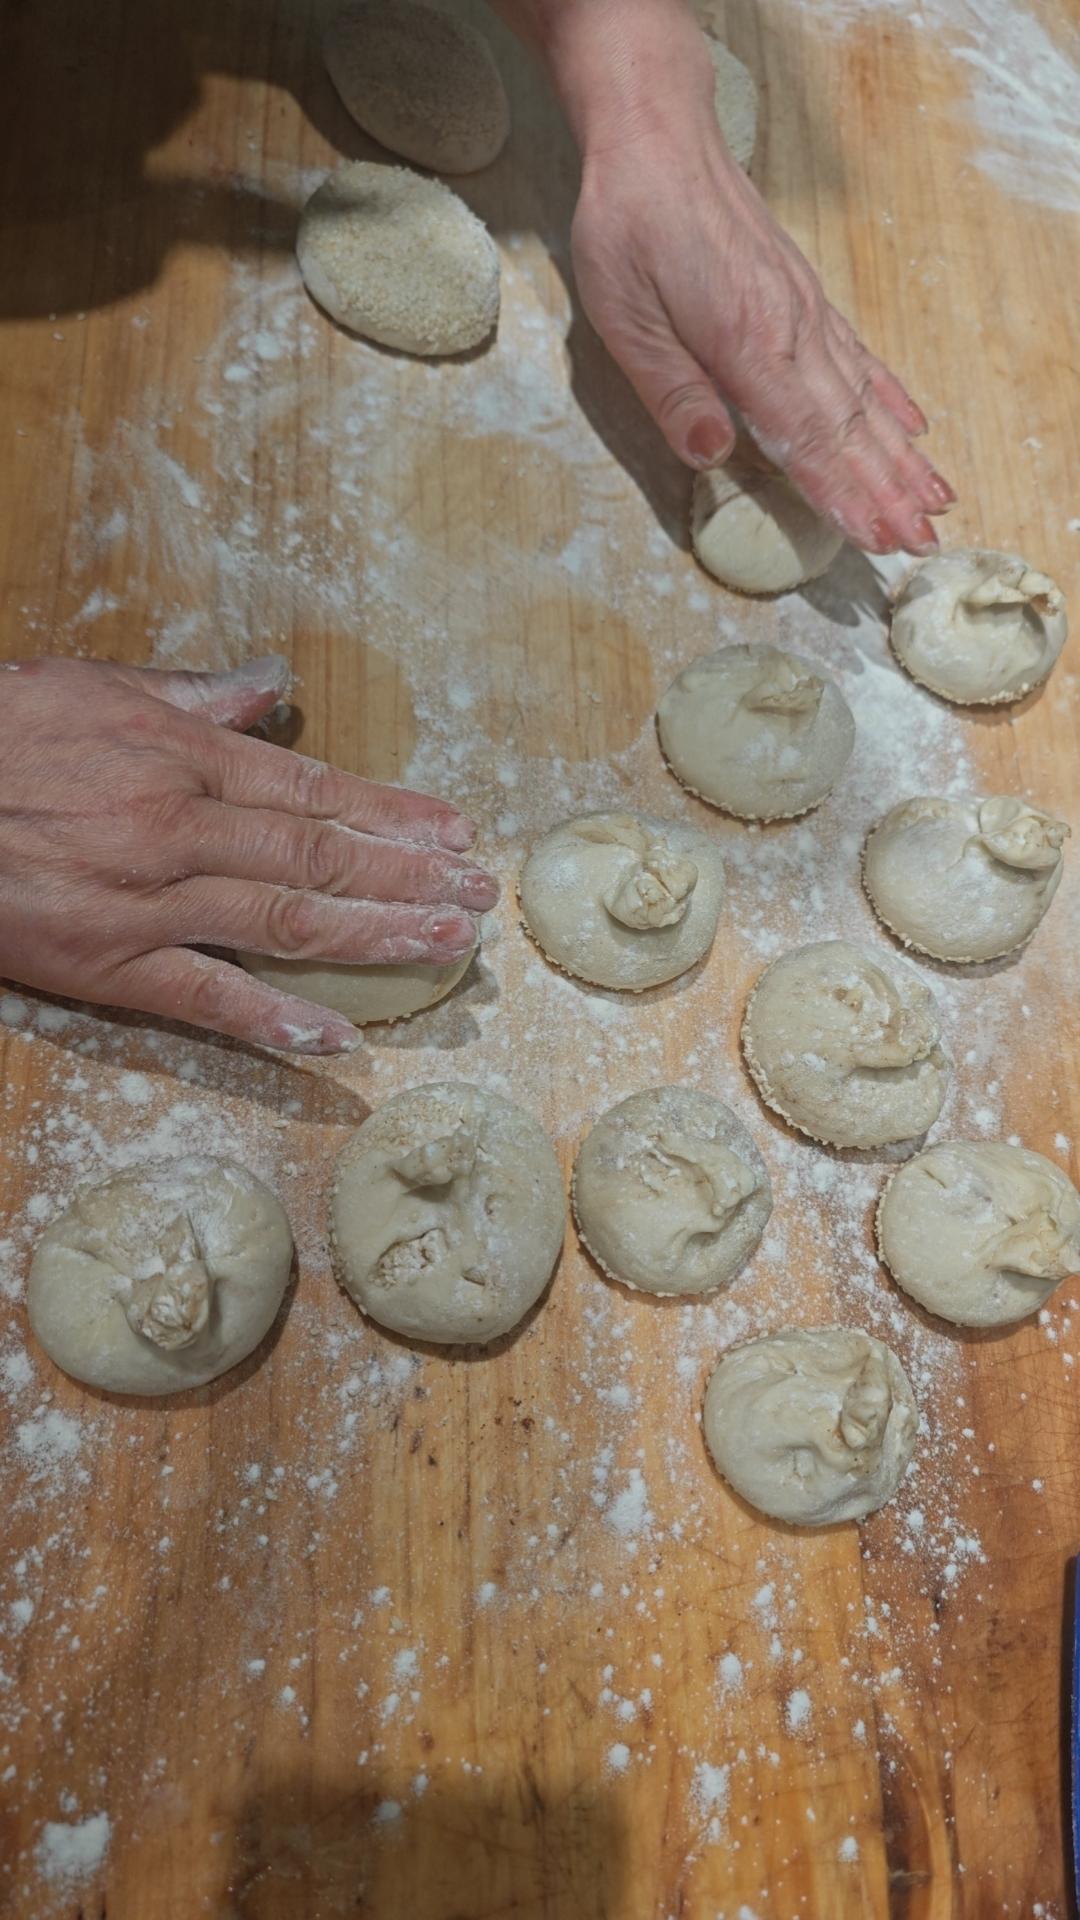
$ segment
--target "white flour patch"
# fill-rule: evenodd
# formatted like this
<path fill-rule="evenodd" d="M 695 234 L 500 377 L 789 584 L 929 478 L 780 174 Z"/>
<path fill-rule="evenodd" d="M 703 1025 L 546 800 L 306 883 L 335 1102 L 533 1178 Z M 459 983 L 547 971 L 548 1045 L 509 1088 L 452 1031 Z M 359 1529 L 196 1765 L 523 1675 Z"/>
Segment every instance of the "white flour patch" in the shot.
<path fill-rule="evenodd" d="M 939 40 L 948 55 L 964 67 L 969 87 L 967 110 L 979 141 L 972 156 L 976 165 L 1004 192 L 1062 212 L 1080 212 L 1080 34 L 1064 13 L 1056 20 L 1053 35 L 1029 9 L 1008 0 L 922 0 L 913 10 L 901 0 L 827 0 L 815 12 L 816 23 L 841 29 L 877 13 L 896 12 L 911 20 L 916 29 Z"/>
<path fill-rule="evenodd" d="M 45 1822 L 35 1851 L 37 1867 L 42 1879 L 51 1884 L 71 1884 L 87 1878 L 99 1871 L 107 1853 L 111 1836 L 111 1824 L 107 1814 L 101 1812 L 77 1822 Z"/>

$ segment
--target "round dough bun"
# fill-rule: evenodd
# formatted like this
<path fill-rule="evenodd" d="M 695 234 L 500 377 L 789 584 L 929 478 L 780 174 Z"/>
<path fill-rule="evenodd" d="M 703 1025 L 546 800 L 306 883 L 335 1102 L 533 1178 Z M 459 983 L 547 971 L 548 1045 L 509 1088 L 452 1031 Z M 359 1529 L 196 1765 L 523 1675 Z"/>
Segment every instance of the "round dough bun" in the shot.
<path fill-rule="evenodd" d="M 852 715 L 836 684 L 801 657 L 765 644 L 740 644 L 698 658 L 682 670 L 663 695 L 656 715 L 662 749 L 675 776 L 693 793 L 740 818 L 766 820 L 792 818 L 820 804 L 842 773 L 854 747 L 855 727 Z"/>
<path fill-rule="evenodd" d="M 451 355 L 479 345 L 495 327 L 499 308 L 499 259 L 493 241 L 480 220 L 446 185 L 401 168 L 358 162 L 342 165 L 322 183 L 303 209 L 297 239 L 297 258 L 308 293 L 339 324 L 384 346 L 423 356 Z"/>
<path fill-rule="evenodd" d="M 765 1514 L 798 1526 L 820 1526 L 863 1517 L 891 1500 L 912 1457 L 919 1415 L 910 1383 L 893 1350 L 861 1329 L 834 1327 L 821 1329 L 789 1329 L 749 1341 L 726 1352 L 713 1374 L 704 1401 L 704 1435 L 718 1470 L 747 1502 Z"/>
<path fill-rule="evenodd" d="M 1033 1150 L 997 1142 L 952 1141 L 933 1146 L 899 1168 L 885 1187 L 876 1218 L 880 1256 L 904 1291 L 932 1313 L 962 1326 L 993 1327 L 1019 1321 L 1039 1309 L 1062 1279 L 1080 1271 L 1080 1196 L 1060 1168 Z"/>
<path fill-rule="evenodd" d="M 451 993 L 471 966 L 480 942 L 468 954 L 446 965 L 411 964 L 354 966 L 322 961 L 296 961 L 250 952 L 239 952 L 235 959 L 253 976 L 268 985 L 343 1014 L 357 1026 L 398 1021 L 436 1005 Z"/>
<path fill-rule="evenodd" d="M 832 1146 L 868 1149 L 922 1136 L 937 1118 L 945 1096 L 950 1063 L 940 1044 L 938 1012 L 933 996 L 911 968 L 889 954 L 870 954 L 846 941 L 830 940 L 797 948 L 774 961 L 757 982 L 744 1015 L 742 1042 L 747 1064 L 765 1102 L 802 1133 Z"/>
<path fill-rule="evenodd" d="M 328 73 L 348 113 L 361 128 L 387 148 L 418 165 L 451 174 L 473 172 L 490 164 L 502 149 L 510 129 L 510 114 L 506 93 L 487 40 L 468 23 L 414 0 L 357 0 L 332 17 L 322 49 Z"/>
<path fill-rule="evenodd" d="M 866 890 L 879 917 L 906 945 L 941 960 L 966 963 L 990 960 L 1011 952 L 1030 939 L 1050 905 L 1060 881 L 1067 826 L 1016 797 L 917 797 L 892 808 L 871 832 L 864 849 L 863 874 Z"/>
<path fill-rule="evenodd" d="M 723 43 L 706 33 L 715 76 L 714 101 L 717 118 L 726 143 L 734 159 L 743 170 L 749 170 L 756 139 L 758 112 L 758 92 L 755 81 L 747 68 Z"/>
<path fill-rule="evenodd" d="M 103 1390 L 138 1395 L 163 1395 L 202 1386 L 236 1366 L 260 1344 L 278 1313 L 292 1266 L 293 1242 L 288 1220 L 275 1195 L 245 1167 L 207 1155 L 137 1165 L 79 1192 L 39 1238 L 32 1261 L 27 1298 L 32 1331 L 57 1365 L 76 1379 Z"/>
<path fill-rule="evenodd" d="M 824 573 L 844 543 L 841 534 L 815 512 L 793 485 L 746 440 L 741 439 L 726 465 L 695 475 L 690 532 L 694 549 L 703 566 L 725 585 L 748 594 L 773 594 L 788 591 Z"/>
<path fill-rule="evenodd" d="M 332 1242 L 339 1275 L 350 1296 L 370 1318 L 403 1335 L 441 1344 L 487 1344 L 512 1329 L 545 1290 L 563 1243 L 566 1209 L 561 1177 L 552 1147 L 534 1120 L 506 1099 L 467 1083 L 434 1083 L 404 1090 L 373 1112 L 348 1142 L 337 1162 L 332 1199 Z"/>
<path fill-rule="evenodd" d="M 897 658 L 914 679 L 953 703 L 994 704 L 1018 699 L 1047 678 L 1066 641 L 1068 626 L 1064 596 L 1054 581 L 1017 556 L 990 550 L 960 550 L 936 554 L 916 567 L 898 595 L 892 614 L 891 639 Z"/>
<path fill-rule="evenodd" d="M 520 901 L 529 930 L 548 958 L 561 968 L 591 984 L 636 992 L 661 984 L 689 970 L 708 952 L 714 938 L 724 889 L 722 860 L 709 838 L 689 825 L 631 812 L 599 812 L 573 818 L 554 827 L 533 848 L 520 875 Z"/>
<path fill-rule="evenodd" d="M 701 1295 L 730 1284 L 758 1245 L 772 1209 L 772 1193 L 766 1167 L 753 1140 L 731 1109 L 710 1095 L 682 1086 L 661 1086 L 628 1097 L 602 1115 L 583 1142 L 575 1166 L 572 1199 L 583 1243 L 606 1273 L 630 1287 L 660 1295 Z"/>

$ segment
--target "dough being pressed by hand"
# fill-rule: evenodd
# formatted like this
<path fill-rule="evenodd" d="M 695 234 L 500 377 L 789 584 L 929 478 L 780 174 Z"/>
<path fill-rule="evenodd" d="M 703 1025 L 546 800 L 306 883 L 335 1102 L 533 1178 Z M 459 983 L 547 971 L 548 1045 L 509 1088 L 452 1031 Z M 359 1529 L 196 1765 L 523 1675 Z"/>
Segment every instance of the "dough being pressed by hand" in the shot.
<path fill-rule="evenodd" d="M 352 331 L 388 347 L 423 356 L 453 355 L 478 345 L 493 331 L 499 311 L 499 264 L 497 250 L 485 227 L 458 196 L 442 183 L 401 168 L 356 162 L 341 166 L 322 183 L 303 209 L 297 239 L 297 259 L 308 292 L 335 321 Z"/>
<path fill-rule="evenodd" d="M 855 727 L 851 712 L 834 682 L 801 657 L 765 644 L 740 644 L 701 657 L 684 668 L 663 695 L 656 715 L 662 748 L 674 774 L 691 792 L 740 817 L 766 820 L 794 817 L 817 805 L 827 795 L 846 765 L 854 745 Z"/>
<path fill-rule="evenodd" d="M 322 45 L 327 70 L 347 111 L 361 128 L 390 150 L 420 166 L 444 173 L 469 173 L 487 166 L 499 155 L 509 133 L 510 117 L 506 93 L 487 40 L 467 22 L 414 0 L 356 0 L 333 16 Z"/>
<path fill-rule="evenodd" d="M 934 1146 L 900 1167 L 887 1184 L 877 1214 L 879 1253 L 902 1289 L 930 1311 L 959 1325 L 992 1327 L 1022 1319 L 1040 1308 L 1061 1280 L 1080 1271 L 1080 1196 L 1059 1167 L 1032 1150 L 998 1142 L 953 1141 Z"/>
<path fill-rule="evenodd" d="M 337 1161 L 332 1200 L 332 1242 L 340 1280 L 359 1307 L 375 1321 L 403 1335 L 443 1344 L 489 1343 L 515 1326 L 544 1291 L 562 1246 L 566 1209 L 560 1172 L 550 1143 L 534 1120 L 503 1097 L 466 1083 L 432 1083 L 402 1091 L 372 1113 L 352 1137 Z"/>
<path fill-rule="evenodd" d="M 296 961 L 250 952 L 237 953 L 236 959 L 249 973 L 269 986 L 341 1013 L 359 1027 L 375 1023 L 392 1023 L 434 1006 L 451 993 L 470 967 L 479 947 L 447 965 L 414 964 L 354 966 L 321 961 Z"/>
<path fill-rule="evenodd" d="M 715 74 L 714 103 L 720 127 L 732 156 L 743 170 L 749 170 L 756 139 L 758 112 L 758 93 L 755 81 L 747 68 L 723 43 L 707 33 L 707 40 Z"/>
<path fill-rule="evenodd" d="M 667 981 L 688 970 L 708 952 L 715 934 L 723 893 L 723 865 L 715 846 L 704 834 L 686 824 L 628 812 L 597 812 L 566 821 L 549 831 L 533 848 L 520 877 L 520 899 L 527 926 L 546 955 L 559 966 L 589 983 L 637 992 Z"/>
<path fill-rule="evenodd" d="M 840 533 L 816 513 L 787 478 L 761 455 L 752 443 L 741 439 L 726 465 L 695 475 L 690 536 L 701 564 L 725 585 L 749 594 L 784 593 L 824 573 L 844 543 Z"/>
<path fill-rule="evenodd" d="M 804 946 L 779 957 L 761 976 L 750 998 L 743 1021 L 742 1042 L 749 1069 L 766 1103 L 809 1137 L 831 1145 L 867 1149 L 914 1138 L 926 1132 L 941 1111 L 950 1065 L 940 1042 L 938 1014 L 934 998 L 911 968 L 888 953 L 871 954 L 843 940 L 831 940 Z"/>
<path fill-rule="evenodd" d="M 138 1165 L 79 1192 L 37 1242 L 28 1283 L 28 1311 L 33 1332 L 54 1361 L 74 1378 L 106 1391 L 158 1396 L 201 1386 L 234 1367 L 258 1346 L 277 1315 L 290 1273 L 294 1246 L 288 1220 L 275 1195 L 245 1167 L 203 1154 L 167 1161 Z"/>
<path fill-rule="evenodd" d="M 890 632 L 895 653 L 912 677 L 946 699 L 961 704 L 989 704 L 1017 700 L 1046 678 L 1064 646 L 1068 628 L 1064 596 L 1053 580 L 1017 556 L 990 550 L 960 550 L 937 554 L 917 565 L 895 601 Z"/>
<path fill-rule="evenodd" d="M 822 1329 L 789 1329 L 741 1344 L 724 1355 L 711 1378 L 704 1404 L 704 1433 L 716 1467 L 742 1497 L 761 1512 L 795 1525 L 820 1526 L 861 1518 L 885 1504 L 894 1495 L 914 1450 L 919 1415 L 910 1382 L 891 1348 L 858 1328 L 834 1327 Z"/>
<path fill-rule="evenodd" d="M 631 1095 L 607 1111 L 594 1125 L 579 1151 L 574 1173 L 573 1204 L 583 1242 L 606 1273 L 632 1287 L 659 1295 L 706 1294 L 731 1282 L 758 1245 L 773 1205 L 766 1167 L 752 1139 L 730 1108 L 707 1094 L 682 1086 L 662 1086 Z"/>
<path fill-rule="evenodd" d="M 1047 910 L 1060 882 L 1067 826 L 1014 796 L 918 797 L 892 808 L 871 832 L 864 849 L 863 872 L 867 893 L 881 919 L 905 944 L 939 959 L 960 962 L 986 961 L 1011 952 L 1030 938 Z"/>

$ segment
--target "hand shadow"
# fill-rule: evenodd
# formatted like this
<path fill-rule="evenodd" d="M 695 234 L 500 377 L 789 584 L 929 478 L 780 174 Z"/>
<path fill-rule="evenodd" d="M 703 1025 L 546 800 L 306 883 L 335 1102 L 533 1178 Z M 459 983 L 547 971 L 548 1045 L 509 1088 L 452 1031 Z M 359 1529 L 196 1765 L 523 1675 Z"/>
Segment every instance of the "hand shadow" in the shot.
<path fill-rule="evenodd" d="M 339 102 L 320 57 L 321 22 L 286 8 L 264 20 L 230 1 L 203 9 L 165 0 L 148 15 L 130 16 L 118 4 L 87 10 L 79 0 L 59 0 L 53 7 L 17 9 L 8 25 L 9 153 L 5 214 L 0 226 L 0 321 L 81 313 L 127 300 L 156 283 L 176 247 L 197 245 L 227 254 L 292 254 L 299 211 L 318 174 L 341 158 L 401 162 L 362 133 Z M 641 490 L 671 538 L 685 546 L 689 480 L 586 319 L 573 285 L 568 245 L 580 171 L 573 142 L 537 62 L 479 0 L 461 6 L 491 41 L 511 99 L 513 132 L 503 155 L 480 174 L 454 177 L 452 186 L 509 247 L 521 232 L 535 233 L 550 253 L 571 308 L 567 342 L 573 394 L 601 440 Z M 209 128 L 203 101 L 223 78 L 255 80 L 267 94 L 292 94 L 308 124 L 334 151 L 328 156 L 310 139 L 314 169 L 274 159 L 272 127 L 265 154 L 253 141 L 250 172 L 245 169 L 247 96 L 234 124 Z M 198 173 L 184 163 L 183 127 L 202 108 Z M 216 162 L 208 147 L 217 137 L 228 160 Z"/>
<path fill-rule="evenodd" d="M 515 1915 L 517 1920 L 594 1919 L 628 1912 L 629 1837 L 610 1790 L 588 1779 L 561 1783 L 554 1793 L 524 1753 L 517 1776 L 500 1780 L 474 1774 L 463 1782 L 459 1764 L 451 1771 L 430 1732 L 419 1734 L 415 1767 L 387 1772 L 364 1769 L 312 1778 L 309 1769 L 283 1780 L 275 1767 L 253 1791 L 234 1832 L 228 1882 L 231 1894 L 221 1920 L 324 1920 L 347 1915 L 377 1920 L 473 1920 L 473 1916 Z"/>

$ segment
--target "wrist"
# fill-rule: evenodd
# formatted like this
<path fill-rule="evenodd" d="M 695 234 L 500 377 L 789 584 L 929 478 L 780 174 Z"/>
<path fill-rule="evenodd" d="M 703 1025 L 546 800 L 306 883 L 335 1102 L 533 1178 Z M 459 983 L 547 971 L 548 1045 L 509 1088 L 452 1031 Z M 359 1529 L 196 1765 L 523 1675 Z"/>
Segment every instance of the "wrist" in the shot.
<path fill-rule="evenodd" d="M 596 154 L 666 129 L 684 129 L 703 113 L 706 125 L 713 123 L 713 72 L 705 37 L 685 0 L 496 0 L 500 10 L 523 36 L 529 39 L 545 62 L 584 161 Z"/>

